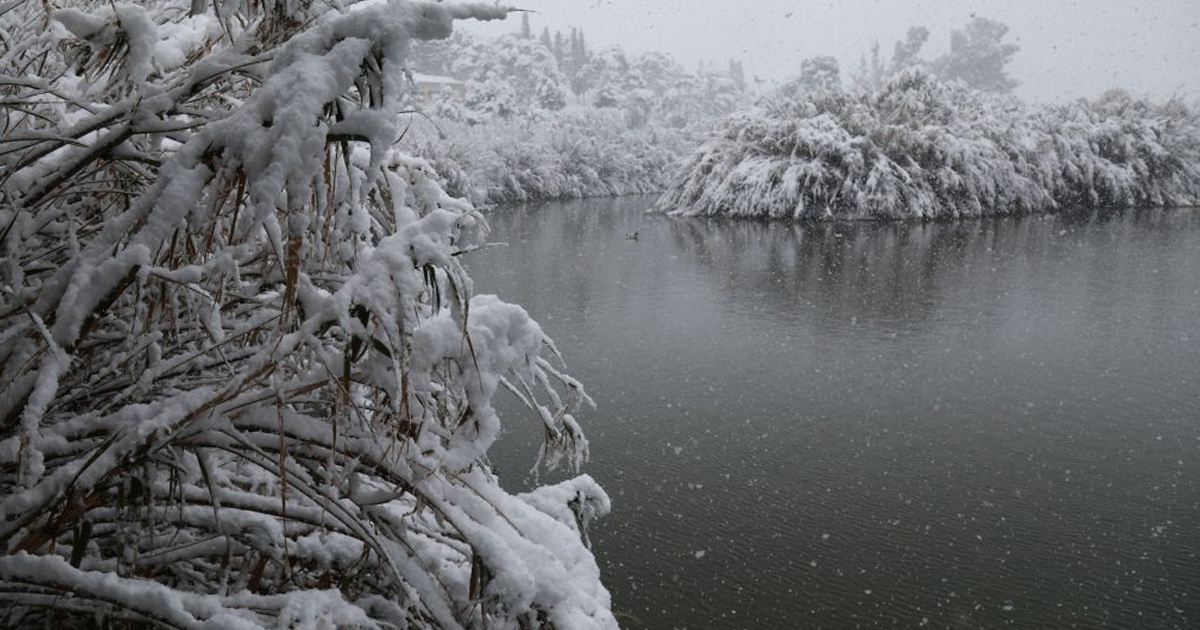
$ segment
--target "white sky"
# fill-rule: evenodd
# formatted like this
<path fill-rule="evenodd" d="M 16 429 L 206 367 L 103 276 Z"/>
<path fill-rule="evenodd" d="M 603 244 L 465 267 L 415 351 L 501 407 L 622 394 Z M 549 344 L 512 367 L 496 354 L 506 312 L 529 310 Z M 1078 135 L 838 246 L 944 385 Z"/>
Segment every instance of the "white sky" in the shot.
<path fill-rule="evenodd" d="M 507 0 L 513 6 L 538 11 L 530 17 L 535 36 L 545 26 L 566 31 L 569 26 L 583 26 L 592 49 L 617 44 L 634 53 L 657 49 L 669 53 L 690 69 L 703 59 L 724 63 L 730 58 L 741 58 L 749 74 L 775 80 L 795 74 L 802 58 L 827 53 L 840 59 L 844 76 L 856 67 L 860 56 L 878 39 L 886 59 L 910 25 L 926 25 L 933 33 L 923 53 L 934 58 L 948 47 L 949 31 L 966 23 L 973 14 L 1003 21 L 1011 27 L 1008 40 L 1021 46 L 1009 70 L 1022 84 L 1016 93 L 1029 99 L 1050 100 L 1096 95 L 1112 86 L 1160 96 L 1179 94 L 1190 100 L 1200 98 L 1200 0 L 1010 0 L 937 2 L 930 0 L 845 0 L 823 1 L 779 0 Z M 507 23 L 465 26 L 469 30 L 496 33 L 519 29 L 520 16 L 512 16 Z"/>

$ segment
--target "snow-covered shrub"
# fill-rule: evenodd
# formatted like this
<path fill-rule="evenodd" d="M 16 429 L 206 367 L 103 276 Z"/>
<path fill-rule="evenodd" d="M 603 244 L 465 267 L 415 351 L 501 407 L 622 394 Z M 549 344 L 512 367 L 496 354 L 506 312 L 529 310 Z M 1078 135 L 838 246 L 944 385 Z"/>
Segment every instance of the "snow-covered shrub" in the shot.
<path fill-rule="evenodd" d="M 663 190 L 679 157 L 696 146 L 691 138 L 705 132 L 697 126 L 686 131 L 653 126 L 636 130 L 627 129 L 620 112 L 585 110 L 551 113 L 532 120 L 490 120 L 475 125 L 442 120 L 435 125 L 417 118 L 400 144 L 415 155 L 426 158 L 443 178 L 442 185 L 452 194 L 482 204 L 649 193 Z"/>
<path fill-rule="evenodd" d="M 907 69 L 893 76 L 880 90 L 805 90 L 792 86 L 766 98 L 755 107 L 730 117 L 717 137 L 692 154 L 658 204 L 658 209 L 680 215 L 756 216 L 807 219 L 939 218 L 1044 211 L 1075 205 L 1189 205 L 1200 201 L 1200 119 L 1180 103 L 1155 104 L 1116 93 L 1095 102 L 1083 101 L 1060 107 L 1029 107 L 1011 98 L 974 90 L 960 82 L 942 82 L 920 69 Z"/>
<path fill-rule="evenodd" d="M 1200 113 L 1175 100 L 1159 103 L 1133 97 L 1122 90 L 1112 90 L 1093 101 L 1079 101 L 1066 105 L 1035 110 L 1032 115 L 1036 129 L 1042 134 L 1037 149 L 1044 175 L 1059 204 L 1065 206 L 1194 206 L 1200 199 Z"/>
<path fill-rule="evenodd" d="M 475 292 L 458 260 L 482 243 L 488 227 L 470 205 L 445 193 L 428 163 L 395 150 L 408 41 L 447 37 L 454 19 L 499 19 L 508 11 L 490 4 L 276 0 L 151 0 L 137 4 L 81 0 L 62 10 L 38 1 L 0 4 L 0 93 L 4 100 L 0 153 L 0 551 L 0 627 L 112 628 L 616 628 L 608 597 L 582 535 L 588 519 L 608 511 L 607 495 L 586 475 L 515 497 L 502 490 L 485 457 L 501 426 L 491 400 L 501 387 L 521 398 L 544 428 L 543 464 L 576 469 L 588 446 L 571 412 L 589 400 L 580 384 L 555 367 L 553 344 L 521 308 Z"/>

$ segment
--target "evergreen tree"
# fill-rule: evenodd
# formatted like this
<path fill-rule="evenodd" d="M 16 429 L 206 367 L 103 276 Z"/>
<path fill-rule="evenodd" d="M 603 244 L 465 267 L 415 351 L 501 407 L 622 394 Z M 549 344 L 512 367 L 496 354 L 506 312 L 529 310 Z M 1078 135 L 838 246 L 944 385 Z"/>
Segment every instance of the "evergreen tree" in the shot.
<path fill-rule="evenodd" d="M 876 40 L 872 45 L 869 61 L 867 55 L 861 55 L 857 70 L 851 78 L 855 86 L 870 91 L 875 91 L 881 88 L 889 73 L 882 59 L 880 44 Z"/>
<path fill-rule="evenodd" d="M 730 79 L 732 80 L 738 91 L 744 92 L 746 90 L 746 86 L 744 66 L 739 60 L 731 59 L 729 63 L 729 69 L 728 74 Z"/>
<path fill-rule="evenodd" d="M 806 59 L 802 62 L 800 76 L 793 84 L 794 88 L 807 92 L 830 91 L 839 89 L 841 85 L 840 72 L 840 66 L 835 58 L 828 56 L 819 56 Z"/>
<path fill-rule="evenodd" d="M 570 83 L 572 91 L 577 97 L 582 97 L 590 87 L 589 78 L 583 69 L 590 63 L 583 31 L 573 26 L 570 31 L 570 48 L 562 68 Z"/>
<path fill-rule="evenodd" d="M 566 52 L 566 44 L 565 39 L 561 31 L 556 31 L 554 37 L 552 51 L 562 70 L 566 73 L 566 60 L 565 56 Z"/>
<path fill-rule="evenodd" d="M 568 71 L 572 71 L 576 69 L 576 64 L 578 60 L 579 35 L 577 29 L 571 26 L 569 38 L 568 62 L 569 66 Z"/>
<path fill-rule="evenodd" d="M 890 70 L 891 75 L 906 68 L 921 64 L 919 56 L 921 50 L 931 34 L 925 26 L 915 26 L 908 29 L 905 40 L 895 44 Z"/>

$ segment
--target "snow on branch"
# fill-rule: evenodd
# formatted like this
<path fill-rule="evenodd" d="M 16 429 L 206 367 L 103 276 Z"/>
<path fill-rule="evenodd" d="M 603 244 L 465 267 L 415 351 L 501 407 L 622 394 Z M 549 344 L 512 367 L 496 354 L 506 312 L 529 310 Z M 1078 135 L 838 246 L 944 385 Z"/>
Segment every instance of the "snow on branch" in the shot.
<path fill-rule="evenodd" d="M 0 139 L 0 583 L 5 592 L 4 627 L 92 628 L 98 620 L 179 628 L 616 628 L 608 597 L 585 539 L 587 521 L 608 511 L 608 496 L 586 475 L 518 497 L 503 491 L 484 458 L 501 428 L 492 398 L 506 381 L 527 384 L 520 397 L 545 429 L 544 463 L 579 469 L 588 447 L 574 414 L 589 399 L 577 382 L 557 370 L 552 342 L 522 308 L 476 292 L 459 259 L 487 239 L 487 224 L 468 202 L 447 195 L 430 165 L 394 148 L 405 89 L 404 63 L 411 40 L 448 37 L 454 19 L 501 19 L 509 10 L 495 5 L 383 1 L 354 2 L 154 0 L 137 4 L 82 0 L 56 11 L 29 1 L 0 14 L 0 29 L 12 35 L 0 59 L 3 135 Z"/>

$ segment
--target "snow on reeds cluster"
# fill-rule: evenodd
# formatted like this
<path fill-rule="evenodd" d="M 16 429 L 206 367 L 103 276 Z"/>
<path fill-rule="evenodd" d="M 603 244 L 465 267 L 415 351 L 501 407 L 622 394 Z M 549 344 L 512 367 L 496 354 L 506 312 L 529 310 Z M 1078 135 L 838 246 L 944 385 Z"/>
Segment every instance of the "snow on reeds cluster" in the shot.
<path fill-rule="evenodd" d="M 575 471 L 588 446 L 572 413 L 590 400 L 578 383 L 560 370 L 553 344 L 521 308 L 475 292 L 459 261 L 482 243 L 488 227 L 467 201 L 448 196 L 428 162 L 396 151 L 408 41 L 448 36 L 454 19 L 501 19 L 508 11 L 493 4 L 155 0 L 135 4 L 82 0 L 61 11 L 38 1 L 0 5 L 0 89 L 4 100 L 0 149 L 0 551 L 0 628 L 378 628 L 615 629 L 610 603 L 582 531 L 590 519 L 608 512 L 608 497 L 587 475 L 514 496 L 501 488 L 485 457 L 501 428 L 492 397 L 503 388 L 525 403 L 545 434 L 541 463 Z"/>
<path fill-rule="evenodd" d="M 1050 211 L 1077 206 L 1193 206 L 1200 198 L 1200 117 L 1177 100 L 1158 104 L 1114 90 L 1095 100 L 1052 106 L 1026 105 L 1013 98 L 977 91 L 958 81 L 945 82 L 918 68 L 897 73 L 878 90 L 805 90 L 787 87 L 761 100 L 756 106 L 728 118 L 722 131 L 688 158 L 656 208 L 680 216 L 730 216 L 805 219 L 923 219 Z"/>
<path fill-rule="evenodd" d="M 539 200 L 655 193 L 664 189 L 679 158 L 694 149 L 698 125 L 683 130 L 658 125 L 629 130 L 620 112 L 598 108 L 541 113 L 540 117 L 508 120 L 496 119 L 473 125 L 445 120 L 432 124 L 416 119 L 400 146 L 429 161 L 440 176 L 447 192 L 481 205 Z"/>

